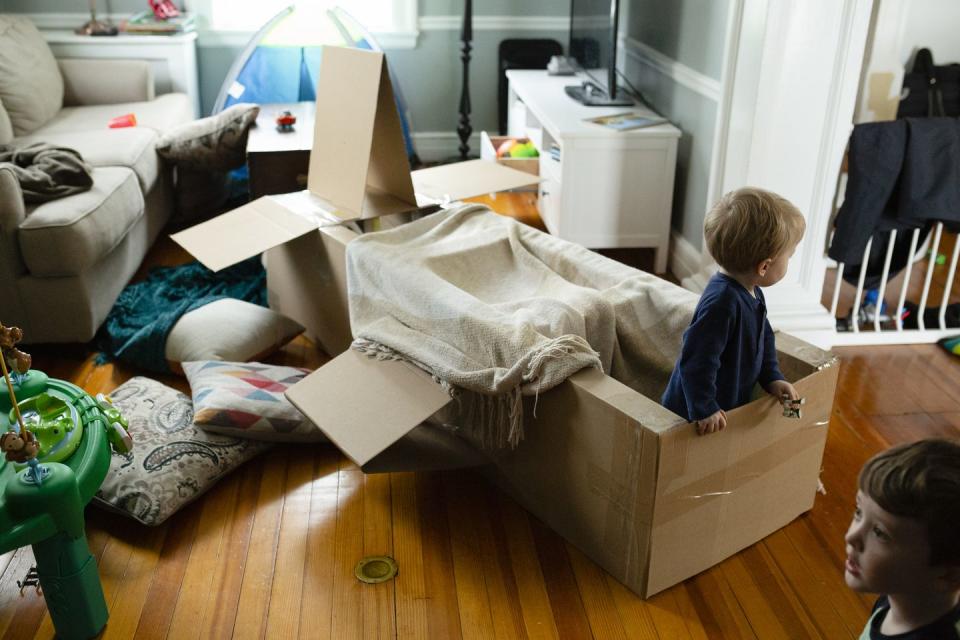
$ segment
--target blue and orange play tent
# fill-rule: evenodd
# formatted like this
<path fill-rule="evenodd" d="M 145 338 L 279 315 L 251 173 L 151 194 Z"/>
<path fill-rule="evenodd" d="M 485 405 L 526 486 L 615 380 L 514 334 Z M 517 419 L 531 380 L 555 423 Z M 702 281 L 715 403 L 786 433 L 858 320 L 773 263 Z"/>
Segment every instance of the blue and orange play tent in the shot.
<path fill-rule="evenodd" d="M 322 45 L 339 45 L 382 51 L 370 33 L 356 20 L 340 7 L 326 8 L 307 3 L 287 7 L 272 18 L 256 32 L 229 70 L 212 111 L 217 113 L 236 103 L 247 102 L 262 104 L 318 100 L 316 92 Z M 396 77 L 391 68 L 390 75 L 402 127 L 407 153 L 413 164 L 418 163 L 412 139 L 410 117 Z"/>

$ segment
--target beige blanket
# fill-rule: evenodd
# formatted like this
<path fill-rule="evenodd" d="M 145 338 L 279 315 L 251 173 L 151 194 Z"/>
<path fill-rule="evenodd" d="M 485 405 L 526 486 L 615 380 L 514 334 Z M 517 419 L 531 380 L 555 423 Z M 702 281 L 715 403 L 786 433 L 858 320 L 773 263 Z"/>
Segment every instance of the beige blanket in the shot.
<path fill-rule="evenodd" d="M 681 336 L 696 303 L 696 296 L 674 285 L 494 213 L 480 205 L 465 205 L 386 231 L 363 235 L 347 245 L 347 265 L 350 317 L 357 349 L 383 357 L 403 357 L 428 370 L 461 400 L 462 422 L 486 446 L 516 446 L 523 434 L 521 396 L 545 392 L 583 367 L 598 367 L 643 393 L 659 393 L 672 367 Z"/>

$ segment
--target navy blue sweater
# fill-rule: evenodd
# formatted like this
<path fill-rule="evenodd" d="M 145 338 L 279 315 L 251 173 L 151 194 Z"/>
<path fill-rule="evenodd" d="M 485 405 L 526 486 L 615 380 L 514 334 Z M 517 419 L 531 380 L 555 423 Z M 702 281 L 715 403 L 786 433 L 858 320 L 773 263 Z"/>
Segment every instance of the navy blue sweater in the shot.
<path fill-rule="evenodd" d="M 760 287 L 755 288 L 755 297 L 733 278 L 718 272 L 710 280 L 699 301 L 690 325 L 684 333 L 682 349 L 661 402 L 667 408 L 690 421 L 703 419 L 722 409 L 726 411 L 750 402 L 753 386 L 758 382 L 765 388 L 771 382 L 785 378 L 779 370 L 773 332 L 766 318 L 766 307 Z"/>

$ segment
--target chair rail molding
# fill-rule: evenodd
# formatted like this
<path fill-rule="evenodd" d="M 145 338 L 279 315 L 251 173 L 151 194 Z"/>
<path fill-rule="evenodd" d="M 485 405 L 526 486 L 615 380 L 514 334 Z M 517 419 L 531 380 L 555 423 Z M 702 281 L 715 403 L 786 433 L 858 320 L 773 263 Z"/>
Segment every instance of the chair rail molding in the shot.
<path fill-rule="evenodd" d="M 766 295 L 772 325 L 802 336 L 806 332 L 822 332 L 834 329 L 834 320 L 819 302 L 826 267 L 823 245 L 827 233 L 836 181 L 852 124 L 873 0 L 812 0 L 799 3 L 788 0 L 736 0 L 731 6 L 709 193 L 713 199 L 727 191 L 746 185 L 770 189 L 789 199 L 805 214 L 808 228 L 783 281 L 769 290 Z M 684 279 L 683 285 L 695 288 L 714 267 L 706 255 L 701 273 Z"/>

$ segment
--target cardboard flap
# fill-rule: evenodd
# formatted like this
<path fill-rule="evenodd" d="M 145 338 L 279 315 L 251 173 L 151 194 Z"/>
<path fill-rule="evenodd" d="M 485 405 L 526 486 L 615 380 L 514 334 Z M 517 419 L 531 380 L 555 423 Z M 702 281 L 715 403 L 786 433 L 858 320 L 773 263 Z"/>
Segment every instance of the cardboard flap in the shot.
<path fill-rule="evenodd" d="M 362 466 L 402 437 L 450 401 L 450 396 L 425 373 L 414 366 L 400 361 L 381 361 L 349 349 L 286 391 L 285 395 L 292 404 L 318 426 L 351 460 Z"/>
<path fill-rule="evenodd" d="M 295 214 L 266 195 L 231 211 L 172 235 L 171 238 L 212 271 L 217 271 L 319 228 L 317 221 Z"/>
<path fill-rule="evenodd" d="M 316 106 L 313 150 L 310 156 L 307 188 L 316 195 L 334 204 L 338 215 L 345 220 L 373 217 L 413 209 L 416 205 L 399 118 L 383 54 L 354 48 L 323 46 L 317 92 L 321 97 Z M 383 199 L 370 199 L 370 191 L 390 194 L 389 199 L 405 203 L 405 207 L 393 202 L 389 207 L 377 206 Z"/>
<path fill-rule="evenodd" d="M 486 160 L 472 160 L 418 170 L 411 173 L 416 193 L 433 199 L 437 201 L 462 199 L 539 183 L 540 178 L 529 173 L 517 170 Z"/>

